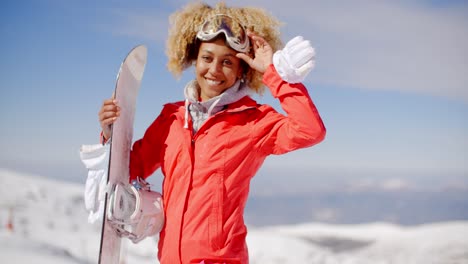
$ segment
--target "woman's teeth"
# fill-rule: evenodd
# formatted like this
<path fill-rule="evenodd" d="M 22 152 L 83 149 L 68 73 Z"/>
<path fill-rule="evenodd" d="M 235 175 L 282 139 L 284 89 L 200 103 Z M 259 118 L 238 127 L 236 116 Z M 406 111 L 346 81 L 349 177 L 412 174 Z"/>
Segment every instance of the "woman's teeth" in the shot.
<path fill-rule="evenodd" d="M 210 85 L 217 85 L 221 84 L 221 81 L 218 81 L 206 79 L 206 82 Z"/>

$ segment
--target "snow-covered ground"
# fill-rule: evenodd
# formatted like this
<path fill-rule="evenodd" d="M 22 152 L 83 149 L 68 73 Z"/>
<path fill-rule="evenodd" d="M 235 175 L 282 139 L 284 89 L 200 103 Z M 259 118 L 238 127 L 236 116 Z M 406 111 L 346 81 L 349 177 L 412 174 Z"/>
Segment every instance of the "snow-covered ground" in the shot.
<path fill-rule="evenodd" d="M 284 226 L 258 227 L 249 229 L 248 241 L 251 264 L 275 263 L 360 264 L 457 264 L 468 263 L 468 220 L 457 222 L 446 222 L 415 226 L 400 226 L 387 223 L 373 223 L 354 225 L 335 225 L 316 223 Z M 99 241 L 100 226 L 88 224 L 82 196 L 83 186 L 14 172 L 0 168 L 0 263 L 46 263 L 50 264 L 87 263 L 96 263 Z M 156 259 L 156 239 L 147 239 L 136 245 L 125 241 L 123 254 L 127 264 L 158 263 Z M 6 229 L 10 216 L 13 220 L 13 230 Z"/>

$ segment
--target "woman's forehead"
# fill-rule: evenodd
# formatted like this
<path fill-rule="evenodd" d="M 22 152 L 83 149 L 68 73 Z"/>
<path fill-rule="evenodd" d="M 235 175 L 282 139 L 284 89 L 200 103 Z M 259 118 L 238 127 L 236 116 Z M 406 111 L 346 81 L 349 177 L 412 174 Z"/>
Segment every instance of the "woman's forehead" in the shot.
<path fill-rule="evenodd" d="M 234 50 L 226 44 L 224 40 L 222 39 L 216 39 L 218 40 L 207 42 L 201 42 L 199 49 L 199 52 L 206 52 L 215 54 L 216 53 L 217 55 L 222 54 L 228 56 L 235 56 L 238 52 Z"/>

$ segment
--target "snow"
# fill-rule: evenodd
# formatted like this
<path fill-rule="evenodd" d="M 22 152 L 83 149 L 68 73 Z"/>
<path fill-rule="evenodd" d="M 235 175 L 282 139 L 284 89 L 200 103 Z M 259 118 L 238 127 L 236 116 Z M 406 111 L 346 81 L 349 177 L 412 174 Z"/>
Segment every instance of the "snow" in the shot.
<path fill-rule="evenodd" d="M 308 223 L 284 226 L 256 227 L 249 228 L 248 243 L 251 264 L 272 263 L 365 264 L 393 264 L 397 263 L 412 264 L 455 264 L 468 263 L 468 221 L 454 221 L 427 224 L 416 226 L 401 226 L 383 222 L 349 225 L 335 225 L 319 223 Z M 88 224 L 83 202 L 83 185 L 51 180 L 34 175 L 27 175 L 0 168 L 0 258 L 2 263 L 48 263 L 52 264 L 85 263 L 97 263 L 100 228 L 99 224 Z M 155 238 L 149 238 L 136 245 L 126 240 L 121 254 L 128 264 L 136 263 L 140 264 L 157 263 L 157 242 Z M 6 228 L 11 214 L 13 219 L 13 232 Z"/>
<path fill-rule="evenodd" d="M 262 245 L 274 242 L 274 248 L 264 259 L 265 248 L 252 247 L 251 254 L 252 260 L 258 263 L 346 263 L 350 264 L 401 263 L 468 263 L 468 222 L 446 222 L 444 223 L 436 223 L 414 227 L 403 227 L 385 223 L 379 223 L 356 225 L 343 225 L 307 224 L 291 226 L 263 228 L 261 232 L 254 230 L 254 236 L 248 241 L 254 245 Z M 291 262 L 281 261 L 290 258 L 284 250 L 278 250 L 283 247 L 291 247 L 295 260 Z M 277 246 L 283 244 L 288 246 Z"/>

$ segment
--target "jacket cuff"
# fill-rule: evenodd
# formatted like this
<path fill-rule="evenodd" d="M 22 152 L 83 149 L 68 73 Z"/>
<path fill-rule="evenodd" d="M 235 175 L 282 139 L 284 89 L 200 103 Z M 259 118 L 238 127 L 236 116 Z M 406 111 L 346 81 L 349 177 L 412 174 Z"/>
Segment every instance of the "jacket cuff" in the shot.
<path fill-rule="evenodd" d="M 103 131 L 101 131 L 100 136 L 100 142 L 103 146 L 104 145 L 110 140 L 108 138 L 107 140 L 104 136 Z"/>
<path fill-rule="evenodd" d="M 298 92 L 298 90 L 301 90 L 301 93 L 304 93 L 305 88 L 302 83 L 288 83 L 282 79 L 275 68 L 273 64 L 270 64 L 263 76 L 263 83 L 270 89 L 271 93 L 274 98 L 278 98 L 287 95 Z"/>

